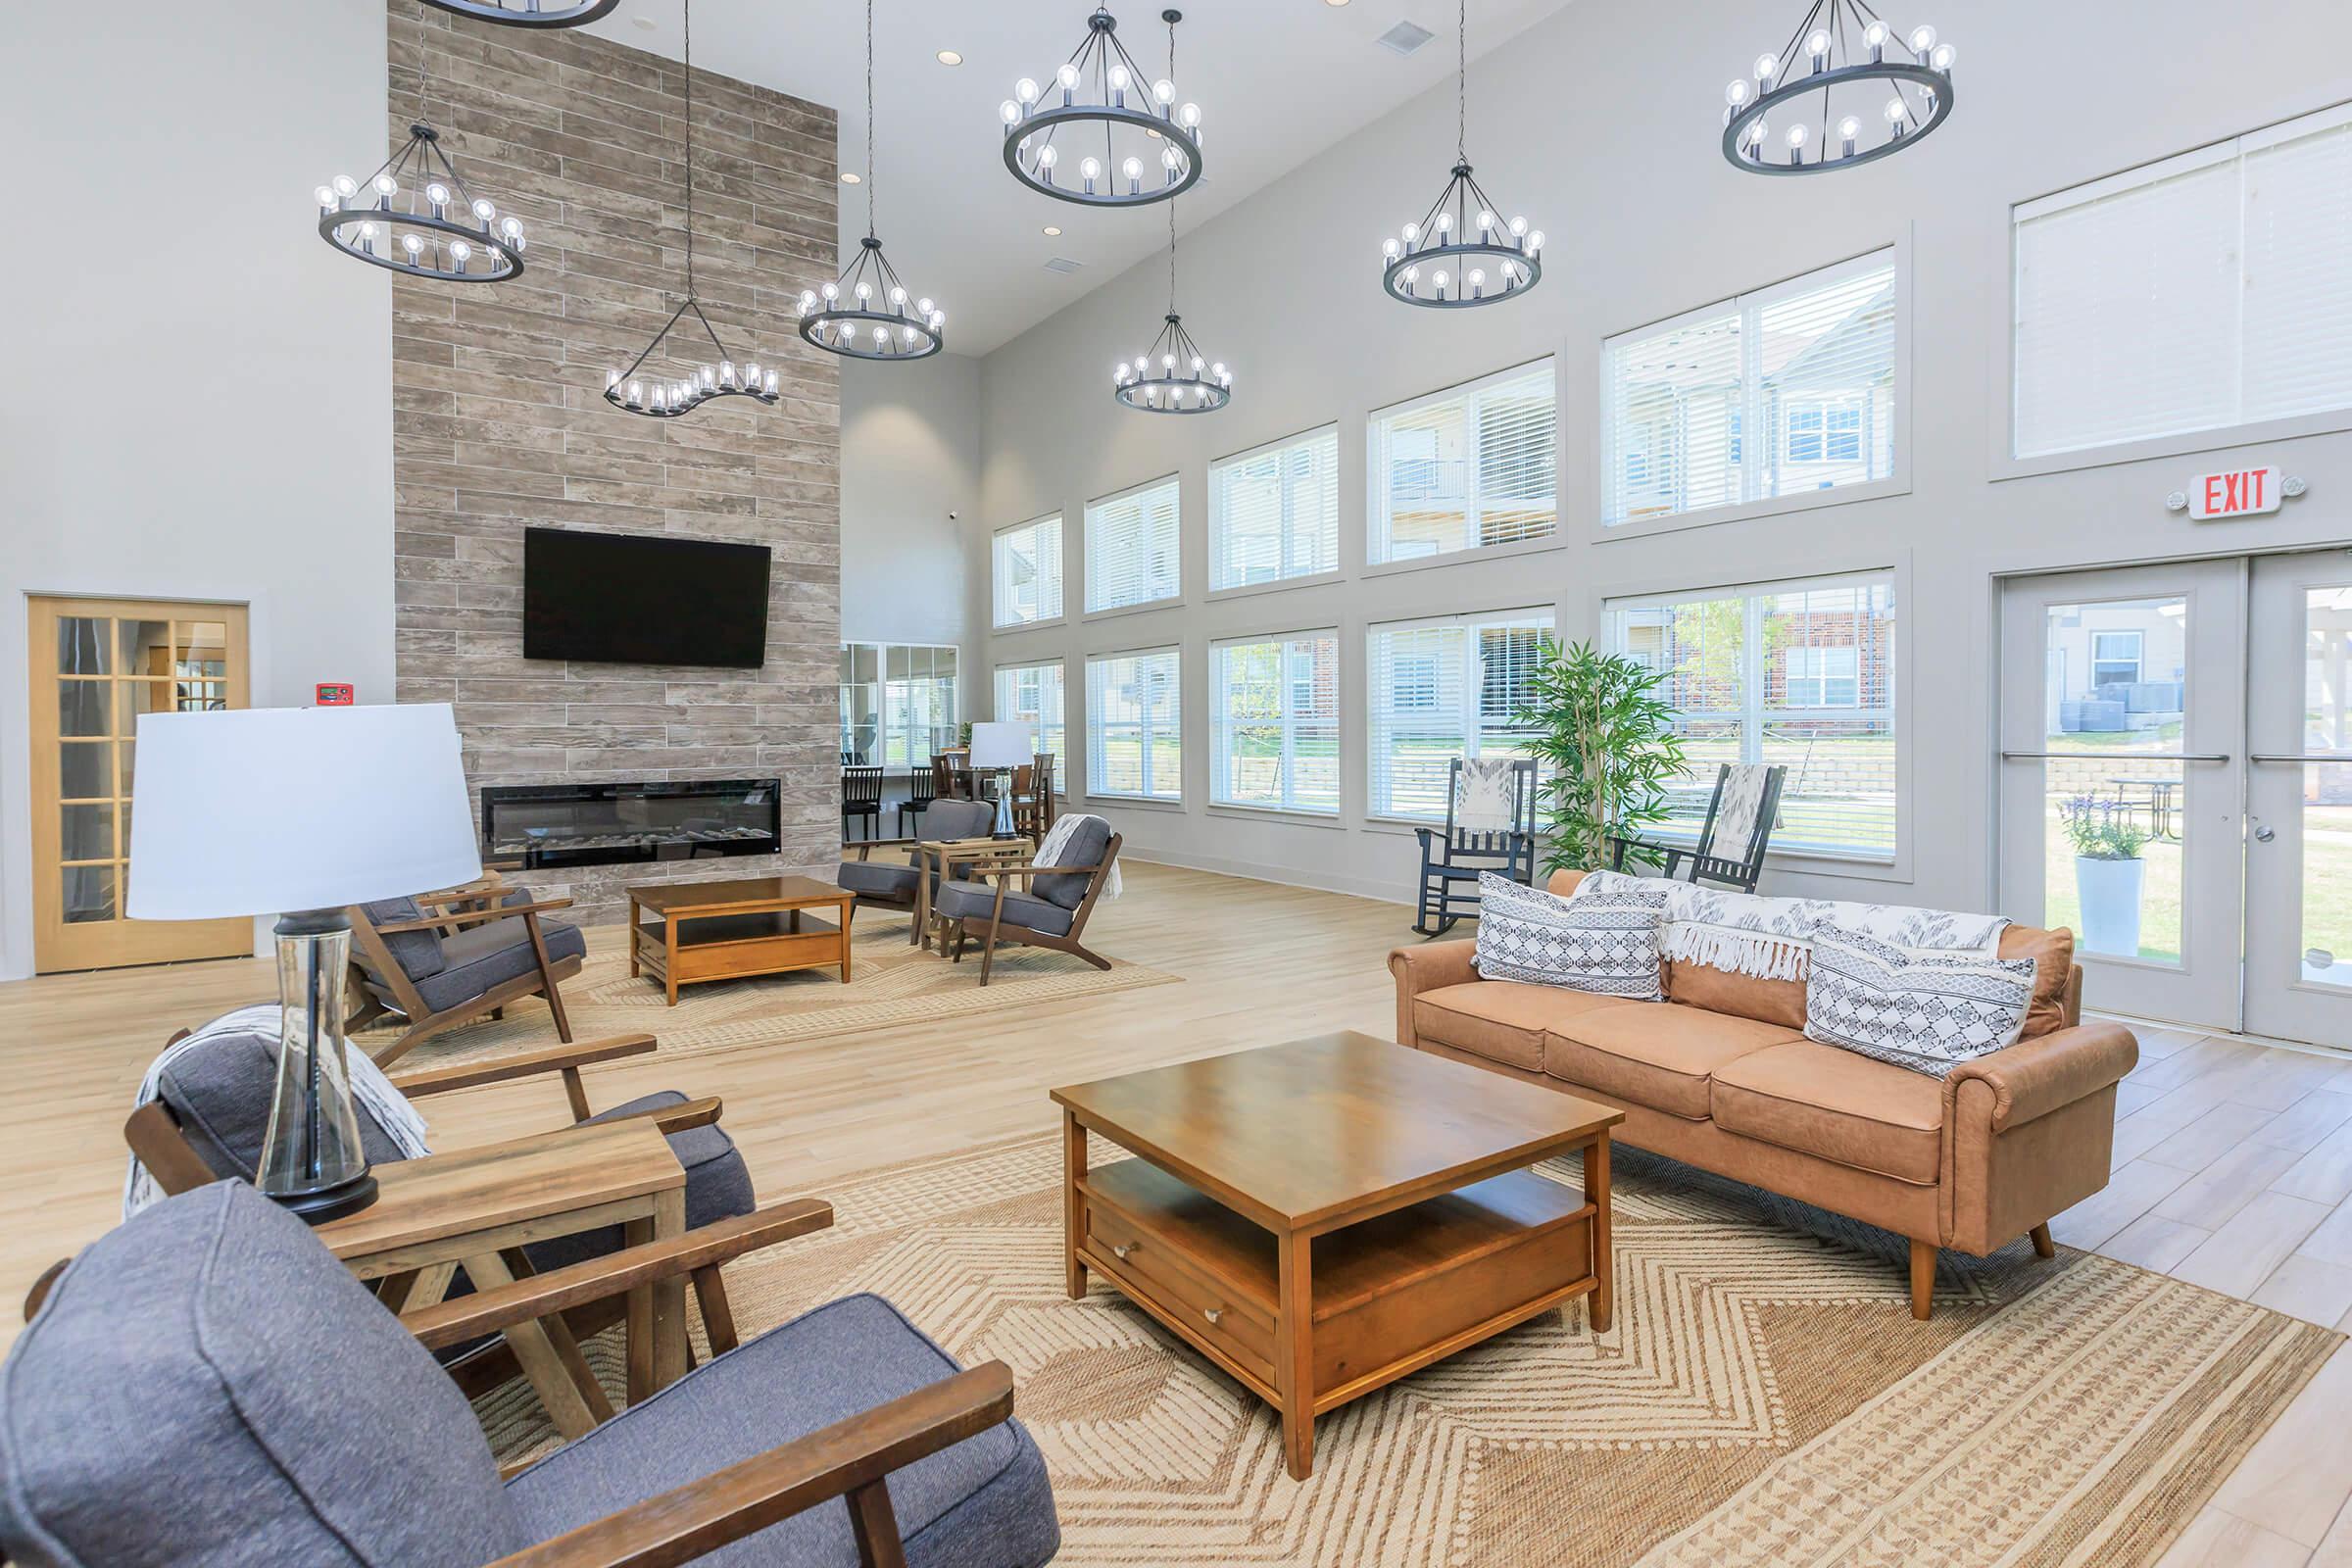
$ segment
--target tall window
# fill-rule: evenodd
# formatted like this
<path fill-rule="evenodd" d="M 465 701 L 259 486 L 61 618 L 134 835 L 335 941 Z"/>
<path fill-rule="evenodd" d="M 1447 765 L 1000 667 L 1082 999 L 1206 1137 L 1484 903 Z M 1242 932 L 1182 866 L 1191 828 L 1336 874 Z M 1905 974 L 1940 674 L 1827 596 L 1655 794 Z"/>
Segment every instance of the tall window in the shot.
<path fill-rule="evenodd" d="M 1178 802 L 1182 798 L 1182 772 L 1179 656 L 1175 648 L 1088 658 L 1088 794 Z"/>
<path fill-rule="evenodd" d="M 1086 609 L 1095 612 L 1173 600 L 1181 595 L 1179 482 L 1175 475 L 1088 505 L 1086 512 Z"/>
<path fill-rule="evenodd" d="M 1556 530 L 1556 406 L 1553 364 L 1547 360 L 1377 412 L 1370 420 L 1371 561 L 1401 561 L 1547 537 Z"/>
<path fill-rule="evenodd" d="M 1886 479 L 1894 474 L 1899 282 L 1891 249 L 1608 339 L 1603 348 L 1605 522 L 1614 525 Z"/>
<path fill-rule="evenodd" d="M 1061 517 L 1054 514 L 996 531 L 992 543 L 992 572 L 995 627 L 1003 628 L 1057 619 L 1063 614 Z"/>
<path fill-rule="evenodd" d="M 1338 570 L 1337 429 L 1331 427 L 1219 461 L 1210 469 L 1211 586 L 1217 590 Z"/>
<path fill-rule="evenodd" d="M 2352 408 L 2352 276 L 2343 264 L 2352 212 L 2352 106 L 2340 106 L 2014 207 L 2014 453 L 2032 457 Z"/>
<path fill-rule="evenodd" d="M 1523 611 L 1373 626 L 1368 637 L 1370 808 L 1374 816 L 1443 820 L 1452 758 L 1524 755 L 1524 734 L 1514 714 L 1526 703 L 1543 636 L 1550 632 L 1554 622 L 1548 611 Z"/>
<path fill-rule="evenodd" d="M 1694 840 L 1703 822 L 1720 763 L 1746 761 L 1787 765 L 1773 849 L 1884 860 L 1894 858 L 1900 800 L 1895 700 L 1895 609 L 1891 574 L 1870 573 L 1726 590 L 1610 601 L 1604 618 L 1609 646 L 1670 675 L 1662 693 L 1677 711 L 1688 768 L 1669 793 L 1674 817 L 1662 833 Z"/>
<path fill-rule="evenodd" d="M 959 725 L 957 694 L 958 649 L 949 646 L 851 643 L 842 646 L 840 664 L 841 710 L 841 750 L 852 763 L 903 768 L 927 765 L 935 750 L 953 744 Z"/>
<path fill-rule="evenodd" d="M 1031 752 L 1051 755 L 1056 760 L 1056 788 L 1067 789 L 1066 770 L 1061 765 L 1064 738 L 1064 664 L 1058 660 L 1050 662 L 999 667 L 996 671 L 995 716 L 999 721 L 1023 723 L 1032 730 Z"/>
<path fill-rule="evenodd" d="M 1334 630 L 1213 645 L 1210 652 L 1212 720 L 1211 800 L 1217 803 L 1332 815 L 1339 811 L 1338 640 Z"/>

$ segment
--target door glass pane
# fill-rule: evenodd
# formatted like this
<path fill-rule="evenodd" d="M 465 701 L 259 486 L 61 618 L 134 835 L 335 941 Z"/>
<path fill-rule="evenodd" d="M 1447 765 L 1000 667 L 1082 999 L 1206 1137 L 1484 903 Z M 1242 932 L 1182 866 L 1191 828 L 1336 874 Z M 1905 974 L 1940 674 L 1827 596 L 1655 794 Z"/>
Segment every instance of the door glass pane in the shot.
<path fill-rule="evenodd" d="M 104 737 L 109 734 L 110 709 L 113 699 L 112 682 L 106 680 L 61 679 L 59 683 L 59 733 L 64 736 Z"/>
<path fill-rule="evenodd" d="M 2300 748 L 2306 756 L 2342 755 L 2346 760 L 2306 763 L 2302 767 L 2301 876 L 2301 977 L 2306 983 L 2352 988 L 2352 696 L 2345 683 L 2352 677 L 2352 585 L 2307 588 L 2305 599 L 2304 709 Z"/>
<path fill-rule="evenodd" d="M 109 672 L 106 637 L 108 622 L 104 617 L 61 617 L 58 622 L 58 671 L 62 674 L 104 674 Z"/>
<path fill-rule="evenodd" d="M 101 860 L 115 858 L 114 835 L 115 825 L 113 805 L 67 805 L 61 808 L 61 837 L 62 858 L 66 860 Z"/>
<path fill-rule="evenodd" d="M 115 865 L 64 866 L 61 872 L 62 918 L 68 924 L 106 921 L 115 918 Z"/>
<path fill-rule="evenodd" d="M 114 793 L 109 758 L 109 747 L 105 742 L 62 741 L 60 747 L 60 795 L 62 799 L 109 799 Z"/>
<path fill-rule="evenodd" d="M 119 671 L 125 674 L 146 673 L 162 676 L 169 674 L 170 622 L 158 620 L 125 620 L 118 622 L 118 640 L 120 648 Z"/>
<path fill-rule="evenodd" d="M 2080 951 L 2179 966 L 2183 952 L 2182 853 L 2189 782 L 2180 761 L 2143 754 L 2179 754 L 2186 732 L 2186 600 L 2170 598 L 2049 606 L 2045 623 L 2042 750 L 2058 755 L 2044 762 L 2045 925 L 2072 927 Z"/>
<path fill-rule="evenodd" d="M 168 710 L 172 687 L 169 681 L 134 679 L 115 683 L 118 705 L 117 735 L 126 738 L 135 738 L 137 716 L 142 713 Z"/>
<path fill-rule="evenodd" d="M 120 750 L 120 797 L 127 802 L 133 793 L 135 743 L 131 741 L 119 742 Z"/>

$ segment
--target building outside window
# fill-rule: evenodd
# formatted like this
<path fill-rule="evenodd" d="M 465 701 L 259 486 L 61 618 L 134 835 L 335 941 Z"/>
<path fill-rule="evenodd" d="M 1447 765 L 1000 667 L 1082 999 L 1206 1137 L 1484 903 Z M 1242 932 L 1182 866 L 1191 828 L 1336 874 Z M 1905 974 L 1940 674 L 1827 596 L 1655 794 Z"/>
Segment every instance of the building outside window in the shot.
<path fill-rule="evenodd" d="M 1338 633 L 1329 630 L 1211 645 L 1211 800 L 1216 803 L 1336 816 L 1339 807 Z"/>
<path fill-rule="evenodd" d="M 849 643 L 842 646 L 840 663 L 841 751 L 850 763 L 904 769 L 928 766 L 934 752 L 954 744 L 959 730 L 957 688 L 958 649 L 953 646 Z"/>
<path fill-rule="evenodd" d="M 1550 537 L 1556 532 L 1556 403 L 1553 363 L 1547 360 L 1379 411 L 1370 418 L 1370 560 L 1376 563 L 1420 559 Z"/>
<path fill-rule="evenodd" d="M 1023 723 L 1030 729 L 1032 753 L 1052 755 L 1055 760 L 1057 790 L 1067 790 L 1063 761 L 1064 732 L 1064 663 L 1056 660 L 1045 662 L 1000 667 L 996 670 L 996 716 L 999 721 Z"/>
<path fill-rule="evenodd" d="M 1087 663 L 1088 795 L 1177 802 L 1182 800 L 1181 690 L 1178 650 L 1165 648 L 1134 653 L 1089 657 Z"/>
<path fill-rule="evenodd" d="M 999 530 L 992 539 L 993 624 L 999 629 L 1060 619 L 1063 611 L 1061 518 L 1056 514 Z"/>
<path fill-rule="evenodd" d="M 1542 639 L 1554 625 L 1549 611 L 1522 611 L 1376 625 L 1368 633 L 1370 812 L 1374 817 L 1444 820 L 1452 759 L 1523 755 L 1526 732 L 1515 716 L 1529 699 Z"/>

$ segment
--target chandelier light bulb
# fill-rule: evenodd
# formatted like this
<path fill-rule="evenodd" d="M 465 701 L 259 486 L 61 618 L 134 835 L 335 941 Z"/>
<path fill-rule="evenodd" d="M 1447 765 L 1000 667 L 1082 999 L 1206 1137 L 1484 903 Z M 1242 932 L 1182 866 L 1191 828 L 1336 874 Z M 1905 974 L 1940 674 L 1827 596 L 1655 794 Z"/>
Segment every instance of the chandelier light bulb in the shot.
<path fill-rule="evenodd" d="M 501 221 L 500 232 L 511 241 L 520 241 L 523 235 L 523 229 L 519 220 L 510 215 Z"/>
<path fill-rule="evenodd" d="M 1039 89 L 1036 80 L 1024 76 L 1015 83 L 1014 96 L 1022 106 L 1033 106 L 1038 101 Z"/>
<path fill-rule="evenodd" d="M 870 283 L 860 280 L 855 287 L 855 295 L 861 305 L 870 299 L 872 291 Z"/>
<path fill-rule="evenodd" d="M 1813 62 L 1816 70 L 1821 69 L 1829 54 L 1831 41 L 1828 32 L 1816 29 L 1806 40 L 1807 51 Z"/>
<path fill-rule="evenodd" d="M 1384 258 L 1391 261 L 1396 260 L 1401 253 L 1401 247 L 1397 239 L 1391 237 L 1384 240 L 1383 249 Z"/>
<path fill-rule="evenodd" d="M 496 216 L 495 206 L 489 200 L 477 198 L 472 204 L 471 209 L 476 219 L 487 226 Z"/>
<path fill-rule="evenodd" d="M 626 394 L 626 400 L 632 406 L 640 406 L 643 401 L 643 388 L 641 382 L 633 380 L 628 383 Z"/>
<path fill-rule="evenodd" d="M 1482 235 L 1491 231 L 1495 223 L 1495 217 L 1492 211 L 1482 209 L 1478 215 L 1477 222 Z"/>
<path fill-rule="evenodd" d="M 890 292 L 891 301 L 894 306 L 903 309 L 906 302 L 907 296 L 906 290 L 902 286 L 894 285 Z"/>
<path fill-rule="evenodd" d="M 1864 36 L 1866 43 L 1875 49 L 1883 47 L 1891 30 L 1884 21 L 1873 20 L 1865 29 Z"/>
<path fill-rule="evenodd" d="M 1936 44 L 1938 34 L 1933 25 L 1923 24 L 1909 34 L 1909 44 L 1914 55 L 1925 59 Z"/>
<path fill-rule="evenodd" d="M 1058 151 L 1054 145 L 1048 144 L 1040 150 L 1037 161 L 1041 169 L 1050 170 L 1058 163 Z"/>
<path fill-rule="evenodd" d="M 379 197 L 388 198 L 398 192 L 398 182 L 389 172 L 376 174 L 372 182 L 373 187 Z"/>
<path fill-rule="evenodd" d="M 1450 233 L 1453 223 L 1452 214 L 1441 212 L 1438 216 L 1436 221 L 1436 228 L 1441 237 Z"/>
<path fill-rule="evenodd" d="M 418 255 L 422 248 L 423 242 L 420 236 L 415 233 L 410 233 L 403 236 L 401 242 L 403 247 L 409 254 L 413 258 Z"/>
<path fill-rule="evenodd" d="M 1936 71 L 1949 73 L 1956 58 L 1956 51 L 1953 45 L 1946 43 L 1939 43 L 1933 48 L 1930 55 L 1930 64 Z"/>
<path fill-rule="evenodd" d="M 1081 160 L 1080 172 L 1088 190 L 1092 191 L 1102 172 L 1102 166 L 1099 160 L 1091 155 Z"/>
<path fill-rule="evenodd" d="M 450 248 L 450 254 L 458 269 L 463 270 L 470 260 L 473 253 L 471 245 L 464 240 L 454 241 Z"/>
<path fill-rule="evenodd" d="M 1752 68 L 1752 74 L 1759 83 L 1769 82 L 1776 74 L 1778 70 L 1777 57 L 1769 54 L 1764 54 L 1757 57 Z"/>
<path fill-rule="evenodd" d="M 1509 223 L 1509 229 L 1513 236 L 1523 238 L 1527 235 L 1529 228 L 1528 220 L 1522 216 L 1514 216 Z"/>
<path fill-rule="evenodd" d="M 429 203 L 437 209 L 446 208 L 449 203 L 451 194 L 448 186 L 439 182 L 435 182 L 427 185 L 425 193 Z"/>
<path fill-rule="evenodd" d="M 1178 112 L 1179 122 L 1189 130 L 1198 130 L 1201 122 L 1201 111 L 1197 103 L 1187 102 Z"/>
<path fill-rule="evenodd" d="M 1761 144 L 1769 134 L 1770 126 L 1767 121 L 1759 120 L 1751 123 L 1748 130 L 1748 140 L 1755 144 Z"/>
<path fill-rule="evenodd" d="M 1788 145 L 1793 149 L 1800 149 L 1808 142 L 1809 128 L 1803 122 L 1788 126 L 1786 138 Z"/>
<path fill-rule="evenodd" d="M 1017 123 L 1021 117 L 1021 106 L 1009 98 L 1000 104 L 1000 115 L 1003 122 L 1009 126 Z"/>
<path fill-rule="evenodd" d="M 1056 80 L 1065 93 L 1075 90 L 1080 78 L 1080 71 L 1074 63 L 1066 62 L 1056 70 Z"/>
<path fill-rule="evenodd" d="M 1132 78 L 1125 65 L 1113 65 L 1108 74 L 1108 82 L 1112 89 L 1122 91 L 1130 85 Z"/>
<path fill-rule="evenodd" d="M 1884 107 L 1883 113 L 1886 120 L 1898 126 L 1908 118 L 1908 109 L 1899 94 L 1888 99 Z"/>
<path fill-rule="evenodd" d="M 1483 269 L 1473 269 L 1467 275 L 1467 283 L 1474 292 L 1483 292 L 1483 287 L 1486 280 L 1486 274 Z"/>
<path fill-rule="evenodd" d="M 346 199 L 356 195 L 358 189 L 357 182 L 347 175 L 339 174 L 332 179 L 332 189 L 340 197 Z"/>
<path fill-rule="evenodd" d="M 1418 241 L 1420 230 L 1418 222 L 1408 222 L 1403 226 L 1402 233 L 1404 239 L 1408 245 Z"/>
<path fill-rule="evenodd" d="M 1532 253 L 1541 252 L 1544 245 L 1545 237 L 1544 231 L 1539 229 L 1534 231 L 1529 235 L 1527 249 Z"/>
<path fill-rule="evenodd" d="M 835 282 L 827 281 L 821 287 L 821 294 L 824 300 L 830 303 L 836 301 L 839 296 L 839 288 Z"/>
<path fill-rule="evenodd" d="M 1747 79 L 1736 79 L 1727 84 L 1725 96 L 1728 105 L 1735 109 L 1743 108 L 1750 99 L 1753 91 Z"/>
<path fill-rule="evenodd" d="M 324 209 L 333 209 L 339 205 L 336 193 L 327 185 L 317 186 L 314 194 L 318 205 Z"/>
<path fill-rule="evenodd" d="M 916 304 L 917 314 L 926 318 L 932 315 L 934 311 L 934 303 L 930 297 L 922 297 L 917 300 Z"/>
<path fill-rule="evenodd" d="M 1164 108 L 1174 100 L 1176 90 L 1173 82 L 1164 77 L 1153 81 L 1152 92 L 1154 100 Z"/>

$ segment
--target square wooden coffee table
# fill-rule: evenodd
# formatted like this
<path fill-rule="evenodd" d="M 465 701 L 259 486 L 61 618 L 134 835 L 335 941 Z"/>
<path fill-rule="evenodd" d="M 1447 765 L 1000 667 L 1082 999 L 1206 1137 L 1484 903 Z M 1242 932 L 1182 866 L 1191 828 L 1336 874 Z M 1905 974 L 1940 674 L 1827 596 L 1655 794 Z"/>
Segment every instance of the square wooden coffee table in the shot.
<path fill-rule="evenodd" d="M 851 981 L 851 924 L 855 893 L 804 876 L 769 876 L 715 881 L 656 884 L 628 888 L 631 975 L 649 974 L 665 986 L 667 1004 L 675 1006 L 680 985 L 837 965 L 842 984 Z M 830 923 L 803 912 L 831 907 L 835 919 Z"/>
<path fill-rule="evenodd" d="M 1594 1330 L 1610 1326 L 1609 1131 L 1624 1115 L 1612 1108 L 1349 1031 L 1053 1090 L 1065 1123 L 1065 1263 L 1069 1296 L 1083 1297 L 1091 1268 L 1282 1413 L 1287 1469 L 1298 1480 L 1311 1473 L 1313 1417 L 1580 1296 L 1588 1296 Z M 1574 1150 L 1583 1152 L 1583 1192 L 1536 1174 L 1529 1166 Z M 1143 1157 L 1089 1170 L 1088 1134 L 1099 1133 Z"/>

